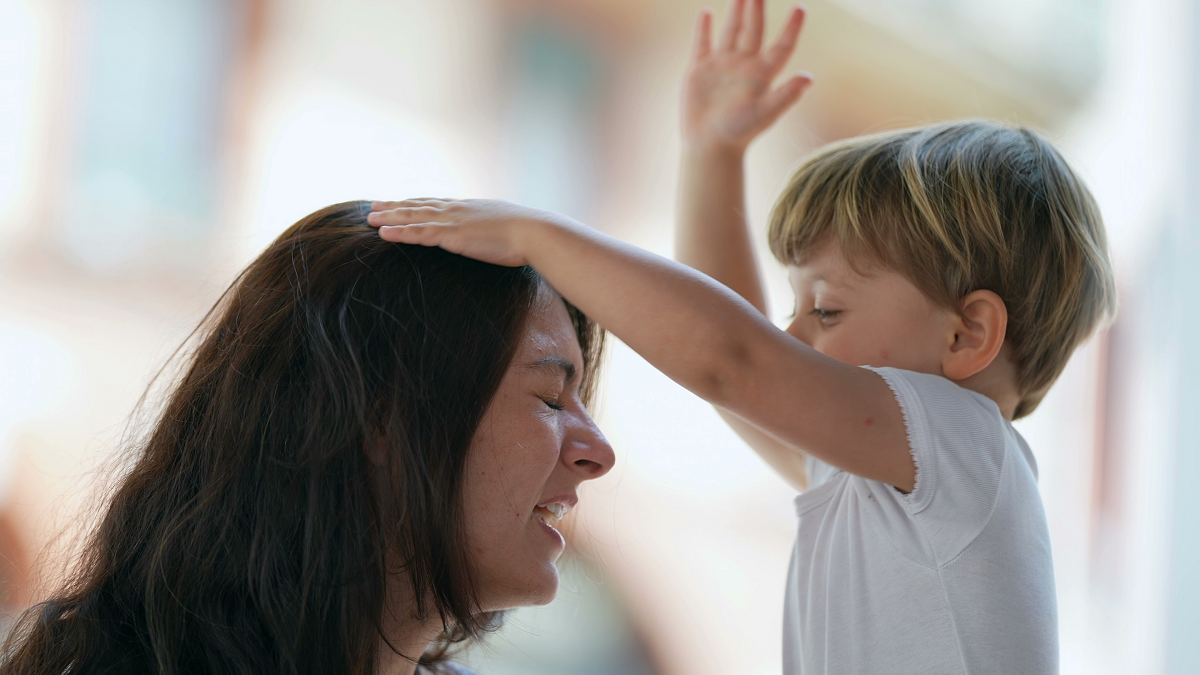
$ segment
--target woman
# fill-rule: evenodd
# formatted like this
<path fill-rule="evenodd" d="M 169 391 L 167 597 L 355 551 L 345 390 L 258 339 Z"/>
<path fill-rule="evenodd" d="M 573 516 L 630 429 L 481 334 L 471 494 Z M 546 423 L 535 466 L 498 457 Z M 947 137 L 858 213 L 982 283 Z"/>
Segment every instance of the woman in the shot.
<path fill-rule="evenodd" d="M 434 249 L 387 244 L 365 223 L 370 203 L 352 202 L 325 208 L 293 225 L 241 274 L 201 326 L 196 346 L 157 423 L 137 450 L 136 461 L 117 486 L 73 576 L 60 592 L 22 615 L 6 645 L 1 673 L 371 673 L 458 672 L 444 661 L 446 648 L 498 625 L 500 609 L 551 601 L 557 589 L 556 559 L 565 543 L 550 523 L 575 504 L 578 484 L 606 473 L 614 463 L 611 449 L 585 411 L 603 338 L 598 327 L 559 298 L 531 269 L 489 266 Z"/>

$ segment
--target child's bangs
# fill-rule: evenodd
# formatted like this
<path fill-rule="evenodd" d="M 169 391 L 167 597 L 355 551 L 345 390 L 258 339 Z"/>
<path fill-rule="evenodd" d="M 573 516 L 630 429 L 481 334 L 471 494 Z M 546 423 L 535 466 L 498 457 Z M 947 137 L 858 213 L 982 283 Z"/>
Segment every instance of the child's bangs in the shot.
<path fill-rule="evenodd" d="M 906 255 L 905 234 L 910 208 L 905 209 L 906 189 L 895 177 L 895 172 L 880 170 L 885 162 L 894 162 L 886 146 L 868 146 L 857 139 L 822 152 L 802 165 L 774 206 L 769 226 L 769 243 L 773 255 L 784 265 L 802 265 L 816 252 L 830 243 L 836 243 L 852 268 L 862 274 L 880 266 L 905 270 L 910 255 Z"/>

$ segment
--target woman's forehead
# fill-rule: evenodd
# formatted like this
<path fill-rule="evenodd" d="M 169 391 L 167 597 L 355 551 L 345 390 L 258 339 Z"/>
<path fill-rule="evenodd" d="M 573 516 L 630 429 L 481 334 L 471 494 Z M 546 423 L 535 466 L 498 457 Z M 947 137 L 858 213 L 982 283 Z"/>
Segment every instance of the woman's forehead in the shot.
<path fill-rule="evenodd" d="M 577 371 L 582 369 L 582 356 L 575 328 L 562 297 L 552 290 L 543 290 L 532 308 L 526 322 L 525 336 L 518 350 L 518 360 L 527 365 L 541 362 L 552 363 L 556 360 L 572 364 Z"/>

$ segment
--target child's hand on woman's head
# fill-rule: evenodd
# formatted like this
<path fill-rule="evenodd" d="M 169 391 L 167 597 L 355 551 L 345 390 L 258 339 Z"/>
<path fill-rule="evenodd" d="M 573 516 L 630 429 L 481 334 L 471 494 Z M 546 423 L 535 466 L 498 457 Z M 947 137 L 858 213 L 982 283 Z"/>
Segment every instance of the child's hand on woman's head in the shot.
<path fill-rule="evenodd" d="M 524 233 L 538 224 L 564 220 L 555 214 L 498 200 L 412 199 L 392 202 L 374 201 L 368 219 L 368 224 L 379 228 L 380 236 L 387 241 L 438 247 L 457 254 L 494 264 L 514 267 L 528 264 L 522 243 Z"/>
<path fill-rule="evenodd" d="M 772 82 L 786 64 L 794 49 L 805 18 L 805 10 L 798 6 L 791 11 L 788 21 L 774 44 L 763 50 L 764 17 L 763 0 L 731 0 L 725 25 L 715 47 L 711 42 L 712 13 L 706 9 L 700 14 L 695 31 L 695 47 L 685 79 L 682 122 L 685 144 L 707 147 L 715 146 L 740 152 L 798 99 L 812 82 L 812 75 L 799 72 L 777 88 L 771 89 Z"/>

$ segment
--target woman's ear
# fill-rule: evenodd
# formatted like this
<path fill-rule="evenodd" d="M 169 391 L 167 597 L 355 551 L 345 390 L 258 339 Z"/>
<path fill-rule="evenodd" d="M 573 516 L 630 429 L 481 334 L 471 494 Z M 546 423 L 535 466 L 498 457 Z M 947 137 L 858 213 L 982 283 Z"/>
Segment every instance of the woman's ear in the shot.
<path fill-rule="evenodd" d="M 955 320 L 953 341 L 943 360 L 943 372 L 948 379 L 959 381 L 972 376 L 988 367 L 998 355 L 1005 341 L 1007 322 L 1007 311 L 1005 303 L 996 293 L 988 290 L 977 290 L 963 297 L 960 303 L 961 314 Z"/>

